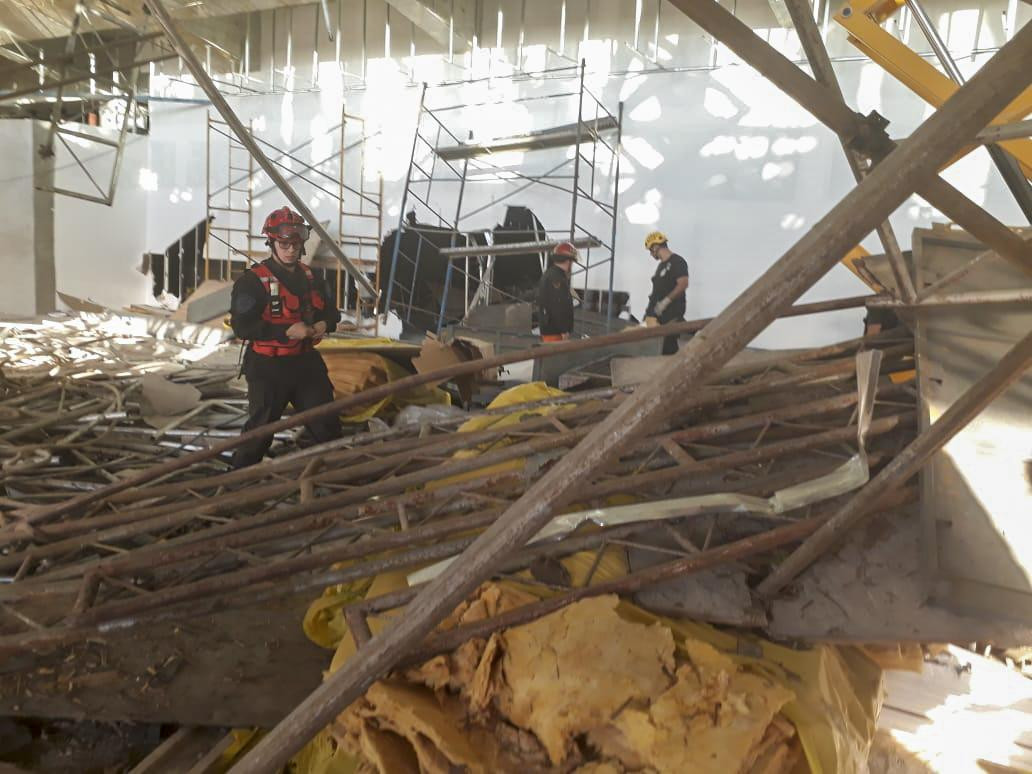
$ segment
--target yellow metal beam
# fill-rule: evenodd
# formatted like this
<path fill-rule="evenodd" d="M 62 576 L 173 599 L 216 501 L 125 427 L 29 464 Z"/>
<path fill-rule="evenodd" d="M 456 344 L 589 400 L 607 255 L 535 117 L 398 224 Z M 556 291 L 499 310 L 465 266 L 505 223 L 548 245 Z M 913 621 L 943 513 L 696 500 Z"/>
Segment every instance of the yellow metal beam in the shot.
<path fill-rule="evenodd" d="M 849 40 L 876 63 L 934 107 L 940 108 L 959 88 L 952 80 L 880 26 L 878 22 L 888 17 L 900 4 L 893 0 L 860 0 L 844 5 L 834 18 L 849 34 Z M 1032 112 L 1032 87 L 1029 87 L 1003 110 L 991 124 L 998 125 L 1020 121 Z M 1032 177 L 1032 140 L 1017 139 L 999 142 L 1019 161 L 1026 176 Z"/>

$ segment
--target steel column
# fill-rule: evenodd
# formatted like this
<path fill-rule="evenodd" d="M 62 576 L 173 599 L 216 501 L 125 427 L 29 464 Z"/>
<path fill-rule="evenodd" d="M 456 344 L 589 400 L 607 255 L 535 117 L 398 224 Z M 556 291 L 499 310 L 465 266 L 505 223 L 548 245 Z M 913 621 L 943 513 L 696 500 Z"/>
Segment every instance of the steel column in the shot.
<path fill-rule="evenodd" d="M 784 0 L 811 68 L 817 81 L 837 93 L 840 100 L 844 99 L 825 46 L 807 0 Z M 916 299 L 916 292 L 910 272 L 906 264 L 890 222 L 886 220 L 878 226 L 877 232 L 889 261 L 900 297 L 904 302 L 911 303 Z M 860 155 L 840 138 L 845 155 L 856 182 L 861 182 L 865 172 Z"/>
<path fill-rule="evenodd" d="M 1032 188 L 1018 161 L 999 145 L 991 143 L 985 146 L 1005 182 L 1027 219 L 1032 223 Z M 947 74 L 956 84 L 962 85 L 965 80 L 934 24 L 925 11 L 919 0 L 906 0 L 907 5 Z"/>
<path fill-rule="evenodd" d="M 639 388 L 542 477 L 456 560 L 421 592 L 391 626 L 378 635 L 332 675 L 245 756 L 234 770 L 239 774 L 274 771 L 417 645 L 513 551 L 531 539 L 598 469 L 616 459 L 627 444 L 656 427 L 795 300 L 820 279 L 855 245 L 991 120 L 1022 90 L 1032 76 L 1027 64 L 1032 53 L 1032 26 L 1026 26 L 941 108 L 891 154 L 781 258 L 707 326 L 648 383 Z"/>

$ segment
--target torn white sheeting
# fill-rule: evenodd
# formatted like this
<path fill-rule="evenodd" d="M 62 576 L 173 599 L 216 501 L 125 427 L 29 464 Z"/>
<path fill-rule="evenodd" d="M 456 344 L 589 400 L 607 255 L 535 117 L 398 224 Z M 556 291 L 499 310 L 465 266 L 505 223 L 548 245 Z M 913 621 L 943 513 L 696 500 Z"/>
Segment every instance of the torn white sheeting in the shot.
<path fill-rule="evenodd" d="M 533 541 L 562 536 L 571 532 L 587 520 L 606 527 L 632 523 L 718 513 L 738 513 L 765 516 L 774 516 L 853 491 L 869 481 L 869 466 L 864 444 L 870 425 L 882 355 L 880 349 L 857 353 L 856 357 L 859 400 L 857 423 L 858 453 L 829 474 L 777 491 L 769 499 L 730 493 L 720 493 L 578 511 L 555 517 L 534 537 Z M 408 575 L 409 586 L 432 580 L 453 561 L 453 556 Z"/>

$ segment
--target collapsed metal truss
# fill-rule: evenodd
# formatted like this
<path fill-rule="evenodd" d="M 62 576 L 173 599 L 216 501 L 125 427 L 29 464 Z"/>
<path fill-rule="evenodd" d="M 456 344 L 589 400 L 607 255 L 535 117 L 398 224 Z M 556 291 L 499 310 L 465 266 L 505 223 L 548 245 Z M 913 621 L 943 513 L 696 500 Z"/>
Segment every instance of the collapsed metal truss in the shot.
<path fill-rule="evenodd" d="M 808 77 L 713 0 L 673 0 L 673 4 L 831 127 L 871 167 L 853 190 L 652 378 L 629 395 L 602 407 L 583 405 L 571 410 L 600 412 L 541 424 L 544 435 L 483 454 L 468 464 L 479 467 L 532 453 L 559 452 L 529 480 L 483 482 L 487 490 L 469 500 L 468 482 L 405 493 L 403 504 L 382 496 L 407 487 L 470 471 L 452 461 L 374 483 L 371 488 L 347 488 L 324 497 L 296 481 L 271 483 L 263 494 L 276 500 L 285 485 L 298 492 L 299 504 L 288 509 L 267 508 L 254 526 L 264 528 L 286 511 L 311 530 L 331 530 L 342 518 L 373 514 L 352 509 L 387 507 L 401 537 L 412 529 L 410 504 L 443 503 L 474 513 L 486 529 L 471 542 L 464 536 L 433 544 L 409 562 L 416 565 L 462 551 L 461 558 L 424 586 L 390 603 L 406 607 L 380 635 L 371 638 L 354 615 L 356 638 L 366 641 L 357 653 L 243 758 L 237 772 L 273 772 L 381 675 L 440 640 L 425 641 L 440 622 L 483 581 L 508 569 L 515 556 L 525 559 L 534 547 L 528 545 L 560 510 L 589 492 L 624 491 L 624 480 L 602 490 L 588 490 L 612 471 L 638 470 L 641 444 L 650 445 L 699 401 L 730 360 L 915 191 L 1016 265 L 1032 270 L 1030 245 L 937 177 L 937 172 L 966 147 L 1032 82 L 1032 25 L 1025 27 L 899 147 L 889 141 L 877 116 L 865 119 L 848 108 L 837 89 Z M 852 525 L 894 498 L 923 461 L 1032 364 L 1032 336 L 1027 336 L 944 415 L 906 447 L 874 480 L 827 511 L 663 565 L 647 576 L 605 590 L 623 592 L 656 578 L 665 579 L 720 561 L 739 558 L 812 536 L 766 586 L 767 590 L 783 584 Z M 5 534 L 14 540 L 30 540 L 51 530 L 76 534 L 76 523 L 118 528 L 126 515 L 103 510 L 117 497 L 148 497 L 145 485 L 160 477 L 176 475 L 245 441 L 298 425 L 310 417 L 377 400 L 387 391 L 377 388 L 267 426 L 59 503 L 12 514 Z M 213 548 L 237 550 L 234 561 L 256 564 L 234 582 L 246 584 L 262 578 L 262 557 L 240 546 L 187 540 L 188 551 L 203 570 Z M 392 391 L 470 373 L 536 355 L 521 352 L 407 378 L 389 387 Z M 97 574 L 95 589 L 136 596 L 108 601 L 107 615 L 150 609 L 154 601 L 120 577 L 110 583 Z M 82 628 L 72 634 L 77 637 L 115 619 L 88 610 L 97 600 L 93 583 L 79 579 Z M 293 554 L 311 544 L 305 539 L 282 547 L 292 556 L 277 559 L 277 570 L 290 574 L 316 560 Z M 202 587 L 193 586 L 189 570 L 161 599 L 189 604 Z M 825 363 L 794 378 L 822 378 L 854 372 L 854 360 Z M 405 459 L 371 459 L 364 473 L 418 460 L 411 449 L 399 448 Z M 611 337 L 561 344 L 537 357 L 612 343 Z M 340 466 L 327 472 L 319 483 L 347 486 L 355 468 Z M 152 518 L 195 518 L 197 510 L 173 503 L 166 513 L 150 511 Z M 240 500 L 203 497 L 201 507 L 237 508 Z M 347 568 L 322 574 L 322 585 L 343 582 L 351 577 Z M 302 480 L 320 476 L 317 458 L 300 467 Z M 619 334 L 621 342 L 658 334 L 655 329 Z M 322 558 L 350 558 L 360 547 L 335 546 L 342 551 Z M 52 641 L 38 630 L 27 632 L 19 642 Z M 283 534 L 258 531 L 258 545 Z M 688 462 L 669 446 L 669 459 L 682 466 Z M 675 467 L 670 479 L 697 481 Z M 681 430 L 694 434 L 706 426 L 689 422 Z M 542 612 L 538 609 L 513 611 L 513 619 Z M 24 574 L 32 571 L 35 559 L 23 555 Z M 544 606 L 566 603 L 582 592 L 574 592 Z M 365 572 L 397 568 L 388 561 Z M 885 351 L 886 365 L 903 353 Z M 146 0 L 151 8 L 163 11 L 160 0 Z M 208 491 L 228 482 L 207 480 Z M 159 543 L 147 559 L 149 564 L 162 549 Z M 796 405 L 800 394 L 792 389 L 789 398 Z M 818 36 L 813 51 L 824 50 Z"/>
<path fill-rule="evenodd" d="M 457 554 L 473 540 L 468 531 L 488 527 L 548 466 L 632 397 L 619 389 L 606 389 L 483 412 L 484 417 L 516 419 L 470 432 L 455 432 L 466 416 L 358 435 L 244 470 L 223 472 L 216 467 L 181 467 L 172 477 L 112 493 L 97 470 L 80 466 L 63 474 L 67 484 L 101 495 L 87 513 L 59 521 L 36 521 L 30 532 L 15 518 L 0 533 L 0 571 L 14 577 L 0 592 L 0 606 L 38 623 L 19 634 L 0 621 L 0 651 L 13 652 L 81 639 L 85 632 L 145 625 L 170 614 L 195 614 L 210 605 L 225 609 L 374 575 L 388 568 L 412 568 Z M 801 484 L 814 496 L 787 509 L 790 513 L 841 494 L 839 477 L 821 478 L 843 467 L 856 473 L 855 443 L 866 447 L 866 467 L 888 458 L 913 431 L 913 395 L 879 372 L 911 369 L 913 344 L 908 334 L 888 333 L 731 366 L 717 381 L 679 409 L 676 419 L 627 450 L 618 465 L 599 475 L 578 495 L 589 502 L 629 492 L 670 512 L 669 499 L 715 495 L 717 500 L 680 501 L 672 517 L 739 512 L 743 506 L 762 520 L 776 516 L 765 497 Z M 96 423 L 100 399 L 78 406 L 78 416 L 53 416 L 46 425 L 36 421 L 33 409 L 54 398 L 38 394 L 38 374 L 23 385 L 12 382 L 0 406 L 24 414 L 0 441 L 34 444 L 50 430 L 70 424 L 75 440 L 97 444 L 121 442 L 124 429 Z M 647 527 L 639 524 L 534 547 L 526 556 L 563 554 L 625 539 Z M 5 481 L 25 492 L 24 502 L 45 506 L 53 500 L 45 482 L 60 474 L 46 466 L 7 470 Z M 628 340 L 670 332 L 645 329 L 613 335 Z M 600 347 L 610 336 L 567 344 L 585 348 Z M 83 379 L 78 389 L 89 395 L 101 385 Z M 826 311 L 821 304 L 793 309 L 793 314 Z M 131 374 L 120 383 L 124 393 L 136 379 Z M 519 355 L 551 357 L 553 349 Z M 698 330 L 704 321 L 679 324 Z M 879 394 L 878 406 L 864 394 Z M 380 611 L 391 600 L 377 598 Z M 813 398 L 800 404 L 801 392 Z"/>
<path fill-rule="evenodd" d="M 712 0 L 673 0 L 673 4 L 829 125 L 852 147 L 870 156 L 874 168 L 854 189 L 648 383 L 605 419 L 528 490 L 449 567 L 411 599 L 404 612 L 293 711 L 238 764 L 237 772 L 273 772 L 325 725 L 422 642 L 446 616 L 546 524 L 549 518 L 597 471 L 617 458 L 634 440 L 654 429 L 764 328 L 916 190 L 964 226 L 992 236 L 988 243 L 1023 267 L 1032 268 L 1027 244 L 941 180 L 935 173 L 1022 92 L 1032 79 L 1027 63 L 1032 55 L 1032 25 L 1021 30 L 965 85 L 899 147 L 894 149 L 881 130 L 852 112 L 833 91 L 810 78 Z M 934 451 L 1032 362 L 1032 347 L 1027 339 L 962 400 L 956 411 L 944 416 L 910 446 L 896 469 L 874 481 L 826 523 L 845 526 L 869 512 L 869 506 L 894 490 L 916 470 L 923 455 Z"/>

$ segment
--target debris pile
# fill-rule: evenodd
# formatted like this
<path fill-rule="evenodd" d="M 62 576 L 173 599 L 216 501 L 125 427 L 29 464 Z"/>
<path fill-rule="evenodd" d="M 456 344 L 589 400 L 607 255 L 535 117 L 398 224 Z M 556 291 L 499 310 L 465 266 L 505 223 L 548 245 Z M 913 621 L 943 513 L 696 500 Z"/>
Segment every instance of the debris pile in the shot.
<path fill-rule="evenodd" d="M 438 657 L 399 676 L 377 683 L 336 721 L 331 730 L 343 749 L 371 761 L 382 774 L 405 771 L 446 772 L 460 766 L 471 772 L 564 771 L 617 773 L 647 769 L 662 772 L 789 772 L 801 753 L 793 727 L 779 711 L 795 695 L 770 677 L 736 663 L 706 642 L 691 639 L 676 641 L 673 631 L 658 622 L 650 625 L 625 620 L 616 611 L 618 598 L 606 595 L 578 602 L 533 622 L 466 643 L 456 653 Z M 527 601 L 519 591 L 491 585 L 452 618 L 464 624 Z"/>

